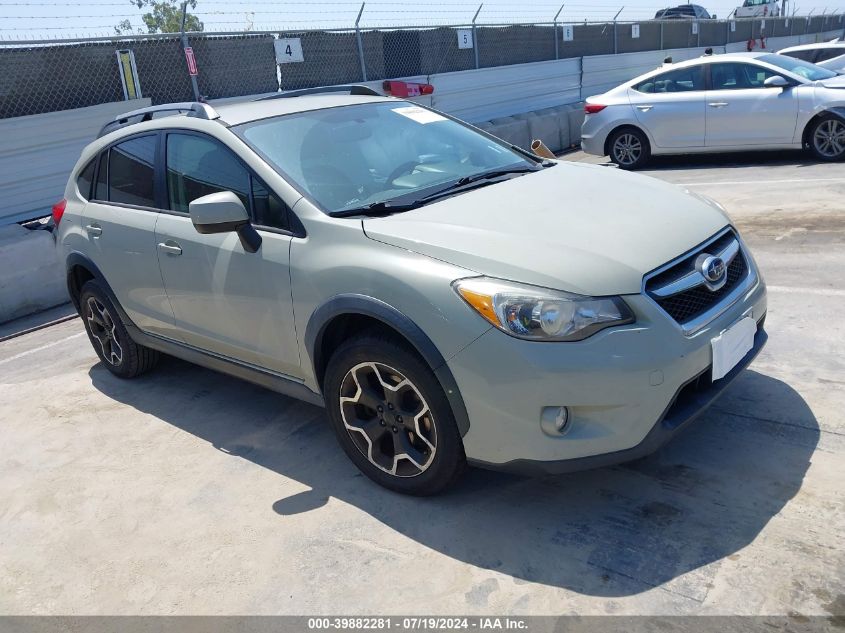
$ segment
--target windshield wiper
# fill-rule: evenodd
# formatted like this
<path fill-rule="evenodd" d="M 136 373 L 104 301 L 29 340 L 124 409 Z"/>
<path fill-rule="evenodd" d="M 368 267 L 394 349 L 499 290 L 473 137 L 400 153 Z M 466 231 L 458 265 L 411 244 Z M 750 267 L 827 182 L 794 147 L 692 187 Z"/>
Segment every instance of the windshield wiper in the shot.
<path fill-rule="evenodd" d="M 511 175 L 522 174 L 540 171 L 544 167 L 532 166 L 497 169 L 461 178 L 420 197 L 408 195 L 384 201 L 372 203 L 364 206 L 330 213 L 334 217 L 345 217 L 359 215 L 382 216 L 412 210 L 442 197 L 452 195 L 498 182 Z"/>

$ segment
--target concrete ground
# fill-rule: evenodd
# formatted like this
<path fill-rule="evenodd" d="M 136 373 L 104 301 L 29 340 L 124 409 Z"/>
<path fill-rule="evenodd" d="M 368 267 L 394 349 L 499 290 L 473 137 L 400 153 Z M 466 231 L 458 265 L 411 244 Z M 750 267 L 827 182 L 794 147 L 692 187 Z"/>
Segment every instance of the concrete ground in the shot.
<path fill-rule="evenodd" d="M 338 448 L 321 410 L 183 362 L 166 359 L 155 372 L 130 383 L 113 378 L 98 362 L 77 319 L 0 343 L 0 416 L 4 449 L 0 461 L 0 614 L 41 614 L 763 614 L 845 614 L 845 319 L 845 166 L 808 163 L 801 154 L 662 160 L 645 174 L 684 185 L 725 203 L 750 245 L 770 285 L 769 346 L 696 426 L 649 459 L 618 467 L 535 481 L 474 470 L 454 492 L 432 499 L 403 498 L 379 488 L 360 475 Z"/>

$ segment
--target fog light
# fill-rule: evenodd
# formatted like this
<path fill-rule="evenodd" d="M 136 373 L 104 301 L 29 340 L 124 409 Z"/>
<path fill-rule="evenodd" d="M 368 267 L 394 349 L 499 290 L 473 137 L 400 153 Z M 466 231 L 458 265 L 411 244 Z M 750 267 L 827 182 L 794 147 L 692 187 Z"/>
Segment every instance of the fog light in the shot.
<path fill-rule="evenodd" d="M 553 407 L 545 407 L 542 412 L 541 417 L 541 427 L 544 433 L 551 436 L 556 437 L 564 435 L 569 428 L 571 419 L 570 413 L 568 408 L 564 406 L 557 406 Z"/>

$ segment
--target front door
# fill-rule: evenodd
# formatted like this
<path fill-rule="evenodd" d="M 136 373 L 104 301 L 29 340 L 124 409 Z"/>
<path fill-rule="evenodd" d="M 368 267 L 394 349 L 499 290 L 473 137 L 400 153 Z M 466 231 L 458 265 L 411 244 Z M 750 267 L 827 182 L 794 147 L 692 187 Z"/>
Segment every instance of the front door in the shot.
<path fill-rule="evenodd" d="M 712 63 L 711 68 L 711 89 L 707 91 L 706 142 L 708 146 L 756 146 L 786 144 L 792 143 L 795 134 L 798 110 L 798 95 L 792 88 L 769 88 L 764 85 L 765 80 L 778 73 L 761 66 L 749 63 L 732 62 L 728 63 Z"/>
<path fill-rule="evenodd" d="M 264 226 L 268 223 L 280 225 L 287 221 L 285 204 L 264 186 L 228 148 L 218 141 L 198 134 L 168 133 L 166 137 L 166 172 L 168 212 L 163 212 L 156 227 L 156 240 L 161 273 L 175 316 L 176 331 L 184 342 L 195 347 L 252 365 L 295 377 L 300 375 L 300 364 L 293 318 L 289 265 L 291 237 L 282 226 Z M 262 239 L 262 245 L 256 253 L 246 252 L 235 232 L 205 235 L 197 233 L 188 214 L 189 201 L 217 191 L 231 191 L 237 194 L 250 212 Z"/>

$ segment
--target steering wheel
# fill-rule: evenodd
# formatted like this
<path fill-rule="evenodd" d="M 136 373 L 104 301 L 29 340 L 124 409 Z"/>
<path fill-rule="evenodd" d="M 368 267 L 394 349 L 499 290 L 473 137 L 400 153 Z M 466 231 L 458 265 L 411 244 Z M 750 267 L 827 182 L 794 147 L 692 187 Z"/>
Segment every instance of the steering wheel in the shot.
<path fill-rule="evenodd" d="M 417 167 L 420 163 L 417 161 L 408 161 L 401 164 L 393 170 L 391 172 L 387 178 L 387 181 L 391 183 L 399 177 L 405 174 L 411 173 L 415 167 Z"/>

